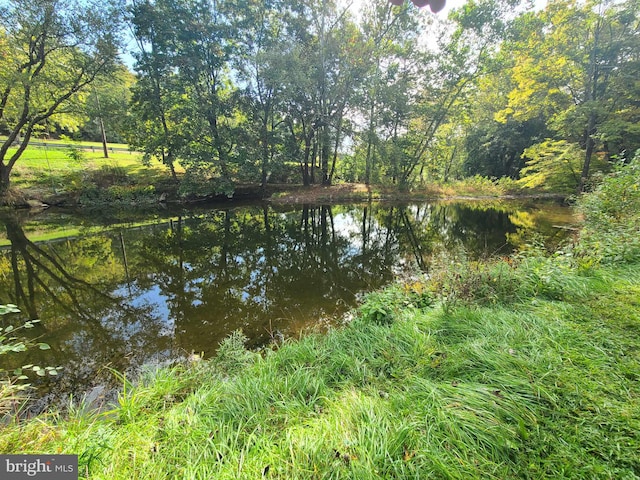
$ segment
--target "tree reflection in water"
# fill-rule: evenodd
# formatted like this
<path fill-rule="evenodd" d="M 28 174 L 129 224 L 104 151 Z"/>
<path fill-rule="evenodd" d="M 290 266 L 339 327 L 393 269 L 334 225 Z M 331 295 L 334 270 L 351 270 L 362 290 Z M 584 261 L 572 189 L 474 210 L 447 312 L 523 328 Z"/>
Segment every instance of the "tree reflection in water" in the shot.
<path fill-rule="evenodd" d="M 263 205 L 201 211 L 186 211 L 147 226 L 108 228 L 102 233 L 83 234 L 57 241 L 33 242 L 25 232 L 29 224 L 10 214 L 0 218 L 6 228 L 6 240 L 0 252 L 0 303 L 16 303 L 26 316 L 43 320 L 35 333 L 53 347 L 49 352 L 34 351 L 12 361 L 64 366 L 64 372 L 54 385 L 56 394 L 85 391 L 96 383 L 105 382 L 104 365 L 124 371 L 144 364 L 171 360 L 194 352 L 212 355 L 221 339 L 240 328 L 255 346 L 269 342 L 272 337 L 297 335 L 305 330 L 338 322 L 342 314 L 355 305 L 360 294 L 387 285 L 400 270 L 427 271 L 432 258 L 442 252 L 475 257 L 509 252 L 534 233 L 551 236 L 557 233 L 545 220 L 545 209 L 485 208 L 448 204 L 394 205 L 370 205 L 279 207 Z M 66 226 L 79 222 L 75 216 L 62 216 Z M 48 213 L 38 219 L 39 229 L 47 225 Z"/>

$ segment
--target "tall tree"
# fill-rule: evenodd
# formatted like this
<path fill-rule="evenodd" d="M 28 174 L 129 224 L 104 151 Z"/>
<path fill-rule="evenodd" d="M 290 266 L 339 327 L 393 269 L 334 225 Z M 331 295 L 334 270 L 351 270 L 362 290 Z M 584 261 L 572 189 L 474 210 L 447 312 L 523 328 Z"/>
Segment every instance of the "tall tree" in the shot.
<path fill-rule="evenodd" d="M 622 152 L 610 150 L 616 147 L 615 137 L 627 137 L 634 130 L 633 121 L 638 119 L 636 102 L 620 86 L 632 86 L 625 78 L 629 75 L 637 74 L 640 25 L 637 0 L 609 4 L 598 0 L 579 4 L 571 0 L 558 0 L 549 4 L 546 10 L 529 19 L 530 27 L 528 34 L 520 40 L 512 75 L 517 86 L 509 93 L 509 104 L 499 117 L 504 121 L 510 118 L 522 120 L 543 114 L 558 138 L 579 144 L 584 151 L 579 188 L 583 188 L 589 175 L 593 154 L 599 150 L 606 156 Z M 638 137 L 626 145 L 639 147 Z"/>
<path fill-rule="evenodd" d="M 433 156 L 433 150 L 437 147 L 440 128 L 445 125 L 462 104 L 468 101 L 468 96 L 476 87 L 477 83 L 492 67 L 491 59 L 507 27 L 509 16 L 513 10 L 515 2 L 496 0 L 471 0 L 462 7 L 451 14 L 450 18 L 453 22 L 453 28 L 448 35 L 445 31 L 439 37 L 437 50 L 423 55 L 422 83 L 418 91 L 419 95 L 407 132 L 402 141 L 402 151 L 398 182 L 403 187 L 409 186 L 416 178 L 423 179 L 424 170 L 432 168 L 429 161 Z M 458 129 L 449 128 L 454 134 Z"/>
<path fill-rule="evenodd" d="M 385 2 L 377 2 L 364 9 L 362 27 L 366 49 L 365 56 L 367 60 L 368 72 L 361 86 L 361 114 L 366 120 L 366 127 L 362 133 L 364 156 L 364 180 L 368 185 L 378 174 L 374 172 L 377 154 L 390 165 L 391 175 L 394 182 L 398 179 L 399 156 L 401 152 L 398 146 L 398 137 L 405 130 L 416 99 L 416 88 L 411 86 L 416 84 L 420 73 L 417 67 L 422 59 L 418 55 L 418 33 L 419 23 L 409 11 L 410 7 L 392 8 Z"/>
<path fill-rule="evenodd" d="M 245 148 L 247 156 L 259 158 L 259 176 L 262 189 L 266 189 L 270 171 L 274 167 L 273 162 L 279 137 L 277 129 L 283 126 L 282 107 L 282 78 L 287 72 L 282 70 L 282 56 L 286 54 L 286 10 L 283 15 L 283 2 L 276 0 L 266 0 L 262 3 L 249 5 L 253 9 L 249 12 L 252 19 L 241 35 L 241 41 L 244 47 L 245 56 L 236 57 L 236 67 L 240 81 L 244 84 L 244 102 L 249 119 L 246 133 L 248 137 Z M 252 163 L 248 157 L 246 163 Z"/>
<path fill-rule="evenodd" d="M 246 16 L 235 1 L 196 0 L 190 3 L 190 17 L 178 34 L 178 55 L 176 61 L 181 81 L 185 87 L 187 96 L 191 101 L 189 128 L 190 139 L 188 159 L 194 169 L 210 172 L 212 185 L 216 191 L 231 194 L 233 190 L 232 162 L 236 161 L 237 145 L 236 128 L 241 120 L 238 103 L 237 86 L 233 83 L 231 75 L 231 63 L 234 56 L 242 54 L 239 39 L 239 27 L 245 26 Z"/>
<path fill-rule="evenodd" d="M 0 199 L 6 200 L 10 184 L 11 171 L 22 155 L 28 144 L 35 129 L 53 116 L 63 114 L 75 97 L 89 86 L 99 75 L 106 74 L 114 68 L 117 62 L 120 6 L 116 1 L 105 5 L 90 1 L 67 0 L 14 0 L 0 10 L 0 42 L 9 47 L 0 58 L 0 127 L 7 131 L 7 137 L 0 146 Z"/>
<path fill-rule="evenodd" d="M 354 97 L 355 86 L 361 82 L 365 71 L 364 64 L 365 54 L 358 29 L 351 19 L 347 10 L 339 8 L 333 0 L 325 0 L 321 2 L 306 2 L 291 7 L 292 15 L 288 27 L 297 43 L 288 50 L 283 63 L 287 68 L 283 81 L 285 113 L 285 120 L 290 134 L 289 149 L 299 158 L 303 181 L 305 185 L 318 181 L 329 185 L 333 180 L 339 147 L 344 134 L 348 112 Z"/>
<path fill-rule="evenodd" d="M 133 118 L 128 140 L 131 146 L 143 152 L 145 161 L 155 157 L 169 168 L 173 179 L 177 181 L 175 163 L 183 153 L 187 141 L 180 128 L 182 123 L 180 103 L 184 99 L 175 69 L 177 27 L 185 23 L 188 14 L 183 2 L 171 0 L 134 0 L 129 9 L 131 30 L 137 46 L 134 56 L 136 60 L 135 68 L 138 74 L 138 80 L 132 90 L 133 95 L 131 107 Z"/>

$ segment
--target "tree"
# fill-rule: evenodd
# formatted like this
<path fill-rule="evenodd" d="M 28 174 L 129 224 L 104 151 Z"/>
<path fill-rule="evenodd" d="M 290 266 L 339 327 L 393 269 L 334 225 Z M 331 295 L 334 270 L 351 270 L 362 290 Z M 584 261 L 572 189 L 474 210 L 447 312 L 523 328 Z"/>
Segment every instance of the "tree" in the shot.
<path fill-rule="evenodd" d="M 251 164 L 251 157 L 259 158 L 260 183 L 264 193 L 276 151 L 278 135 L 277 129 L 285 124 L 281 115 L 282 97 L 282 77 L 287 73 L 282 71 L 281 58 L 287 52 L 283 38 L 286 34 L 281 2 L 268 0 L 258 6 L 250 12 L 252 19 L 241 37 L 245 56 L 236 58 L 236 66 L 241 81 L 246 85 L 244 91 L 244 105 L 249 121 L 246 126 L 248 141 L 244 149 L 248 154 L 244 165 Z"/>
<path fill-rule="evenodd" d="M 0 198 L 6 201 L 9 188 L 11 171 L 25 150 L 35 129 L 43 125 L 45 121 L 68 112 L 73 101 L 99 76 L 110 72 L 117 64 L 119 17 L 119 5 L 114 1 L 107 6 L 93 1 L 67 0 L 14 0 L 0 12 L 0 42 L 8 47 L 0 58 L 0 128 L 5 129 L 8 135 L 0 147 Z"/>
<path fill-rule="evenodd" d="M 299 161 L 303 184 L 308 185 L 319 181 L 326 185 L 332 183 L 336 168 L 338 151 L 347 126 L 347 114 L 352 104 L 355 88 L 363 79 L 366 53 L 363 49 L 359 30 L 350 18 L 347 10 L 338 8 L 334 0 L 325 0 L 321 2 L 305 2 L 291 6 L 287 27 L 290 37 L 296 43 L 287 48 L 280 64 L 286 68 L 282 74 L 283 116 L 289 134 L 286 145 L 289 155 Z"/>
<path fill-rule="evenodd" d="M 124 143 L 127 130 L 127 124 L 130 118 L 129 113 L 129 107 L 131 100 L 131 90 L 135 83 L 135 76 L 124 66 L 119 66 L 110 76 L 97 78 L 86 96 L 83 107 L 83 112 L 86 117 L 86 121 L 80 128 L 80 134 L 83 139 L 94 141 L 102 141 L 101 123 L 103 125 L 105 134 L 110 142 L 119 143 Z"/>
<path fill-rule="evenodd" d="M 362 131 L 364 156 L 364 182 L 370 184 L 375 177 L 379 177 L 375 167 L 377 154 L 388 162 L 394 184 L 397 179 L 400 152 L 398 146 L 399 135 L 405 131 L 415 103 L 416 88 L 412 88 L 419 76 L 418 66 L 421 60 L 416 53 L 418 49 L 418 23 L 413 16 L 409 15 L 407 8 L 389 9 L 385 3 L 376 3 L 365 9 L 362 27 L 366 47 L 365 56 L 368 61 L 368 73 L 360 91 L 362 109 L 361 114 L 367 121 L 366 131 Z"/>
<path fill-rule="evenodd" d="M 187 141 L 180 128 L 182 120 L 180 102 L 183 97 L 175 66 L 177 26 L 185 24 L 187 14 L 182 2 L 167 0 L 159 0 L 152 2 L 145 0 L 135 1 L 131 5 L 129 9 L 132 32 L 137 45 L 135 69 L 138 73 L 138 80 L 132 90 L 132 124 L 129 129 L 128 140 L 131 146 L 142 151 L 146 163 L 154 156 L 168 167 L 174 180 L 177 181 L 175 163 L 181 155 Z"/>
<path fill-rule="evenodd" d="M 442 140 L 439 135 L 442 126 L 447 124 L 461 110 L 460 106 L 468 102 L 469 95 L 476 87 L 479 79 L 491 71 L 493 55 L 508 26 L 508 16 L 512 11 L 515 3 L 508 0 L 481 0 L 470 1 L 461 8 L 450 15 L 454 27 L 450 33 L 441 35 L 438 41 L 438 51 L 423 54 L 422 85 L 418 92 L 418 96 L 406 133 L 399 144 L 401 148 L 400 162 L 397 168 L 399 185 L 405 189 L 417 178 L 424 180 L 425 169 L 438 170 L 430 161 Z M 459 129 L 449 127 L 448 130 L 456 135 Z M 445 156 L 448 163 L 451 158 L 450 154 Z"/>
<path fill-rule="evenodd" d="M 521 121 L 542 115 L 558 139 L 579 144 L 584 151 L 578 188 L 582 190 L 589 175 L 593 156 L 599 150 L 606 157 L 623 153 L 620 148 L 637 148 L 640 139 L 636 125 L 638 119 L 637 88 L 631 78 L 637 78 L 640 43 L 637 0 L 609 4 L 599 0 L 578 4 L 569 0 L 559 0 L 549 4 L 545 11 L 521 17 L 527 25 L 518 41 L 513 57 L 517 59 L 512 71 L 515 87 L 508 95 L 509 104 L 497 117 L 504 122 L 511 118 Z"/>

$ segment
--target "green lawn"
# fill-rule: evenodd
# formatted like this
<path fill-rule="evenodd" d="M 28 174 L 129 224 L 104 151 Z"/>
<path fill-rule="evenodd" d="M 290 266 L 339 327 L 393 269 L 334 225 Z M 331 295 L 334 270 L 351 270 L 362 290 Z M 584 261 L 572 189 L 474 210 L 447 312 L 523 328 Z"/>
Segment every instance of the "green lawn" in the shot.
<path fill-rule="evenodd" d="M 64 146 L 72 144 L 73 145 L 77 145 L 82 148 L 89 149 L 93 146 L 96 150 L 100 149 L 102 152 L 102 142 L 96 142 L 84 141 L 78 142 L 67 139 L 51 139 L 33 138 L 33 136 L 31 142 L 38 143 L 46 143 L 49 145 Z M 129 148 L 128 144 L 114 143 L 108 143 L 108 148 L 123 149 L 128 150 Z M 6 136 L 0 136 L 0 142 L 6 140 Z"/>
<path fill-rule="evenodd" d="M 154 159 L 148 166 L 143 164 L 141 152 L 119 151 L 109 152 L 109 158 L 104 158 L 100 144 L 96 144 L 95 151 L 84 149 L 92 143 L 82 143 L 76 145 L 80 148 L 81 160 L 74 159 L 65 148 L 53 148 L 37 145 L 29 146 L 18 161 L 12 172 L 12 185 L 24 190 L 37 192 L 39 196 L 55 194 L 61 191 L 77 190 L 86 186 L 86 173 L 91 171 L 98 172 L 108 172 L 116 170 L 127 177 L 130 184 L 152 185 L 159 180 L 170 178 L 169 169 Z M 10 155 L 15 150 L 8 150 Z M 125 145 L 118 146 L 126 149 Z"/>

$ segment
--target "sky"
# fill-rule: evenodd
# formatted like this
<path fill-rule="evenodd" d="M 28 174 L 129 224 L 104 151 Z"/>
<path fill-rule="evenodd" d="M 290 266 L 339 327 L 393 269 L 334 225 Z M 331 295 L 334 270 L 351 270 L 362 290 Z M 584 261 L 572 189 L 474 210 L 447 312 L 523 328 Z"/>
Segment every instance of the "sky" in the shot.
<path fill-rule="evenodd" d="M 447 17 L 448 13 L 451 9 L 461 7 L 467 0 L 446 0 L 446 4 L 444 9 L 436 14 L 431 12 L 428 6 L 421 9 L 429 15 L 435 15 L 444 19 Z M 340 5 L 349 6 L 350 10 L 352 11 L 353 15 L 357 17 L 363 5 L 367 2 L 376 1 L 374 0 L 338 0 Z M 133 69 L 134 61 L 133 57 L 131 56 L 129 52 L 124 52 L 121 57 L 125 64 L 131 69 Z M 130 50 L 136 47 L 132 39 L 128 45 L 126 50 Z M 2 0 L 0 0 L 1 4 Z"/>
<path fill-rule="evenodd" d="M 444 9 L 436 14 L 431 13 L 428 6 L 421 8 L 430 14 L 445 18 L 448 14 L 451 9 L 459 7 L 464 4 L 466 0 L 447 0 L 446 4 Z M 373 0 L 340 0 L 347 5 L 352 2 L 351 10 L 355 13 L 361 9 L 362 4 Z"/>
<path fill-rule="evenodd" d="M 464 4 L 466 0 L 448 0 L 443 10 L 436 14 L 432 13 L 428 6 L 421 9 L 426 11 L 432 15 L 437 15 L 446 18 L 452 8 L 456 8 Z M 352 8 L 354 11 L 358 11 L 363 3 L 365 3 L 369 0 L 353 0 L 353 4 Z M 347 5 L 350 0 L 346 0 Z"/>
<path fill-rule="evenodd" d="M 426 13 L 426 14 L 435 16 L 443 19 L 447 18 L 449 12 L 453 9 L 458 8 L 465 4 L 467 0 L 446 0 L 445 8 L 436 14 L 431 12 L 428 6 L 420 9 Z M 350 10 L 356 15 L 361 9 L 362 5 L 376 0 L 338 0 L 341 5 L 351 5 Z M 546 0 L 534 0 L 534 9 L 543 9 L 548 1 Z"/>

